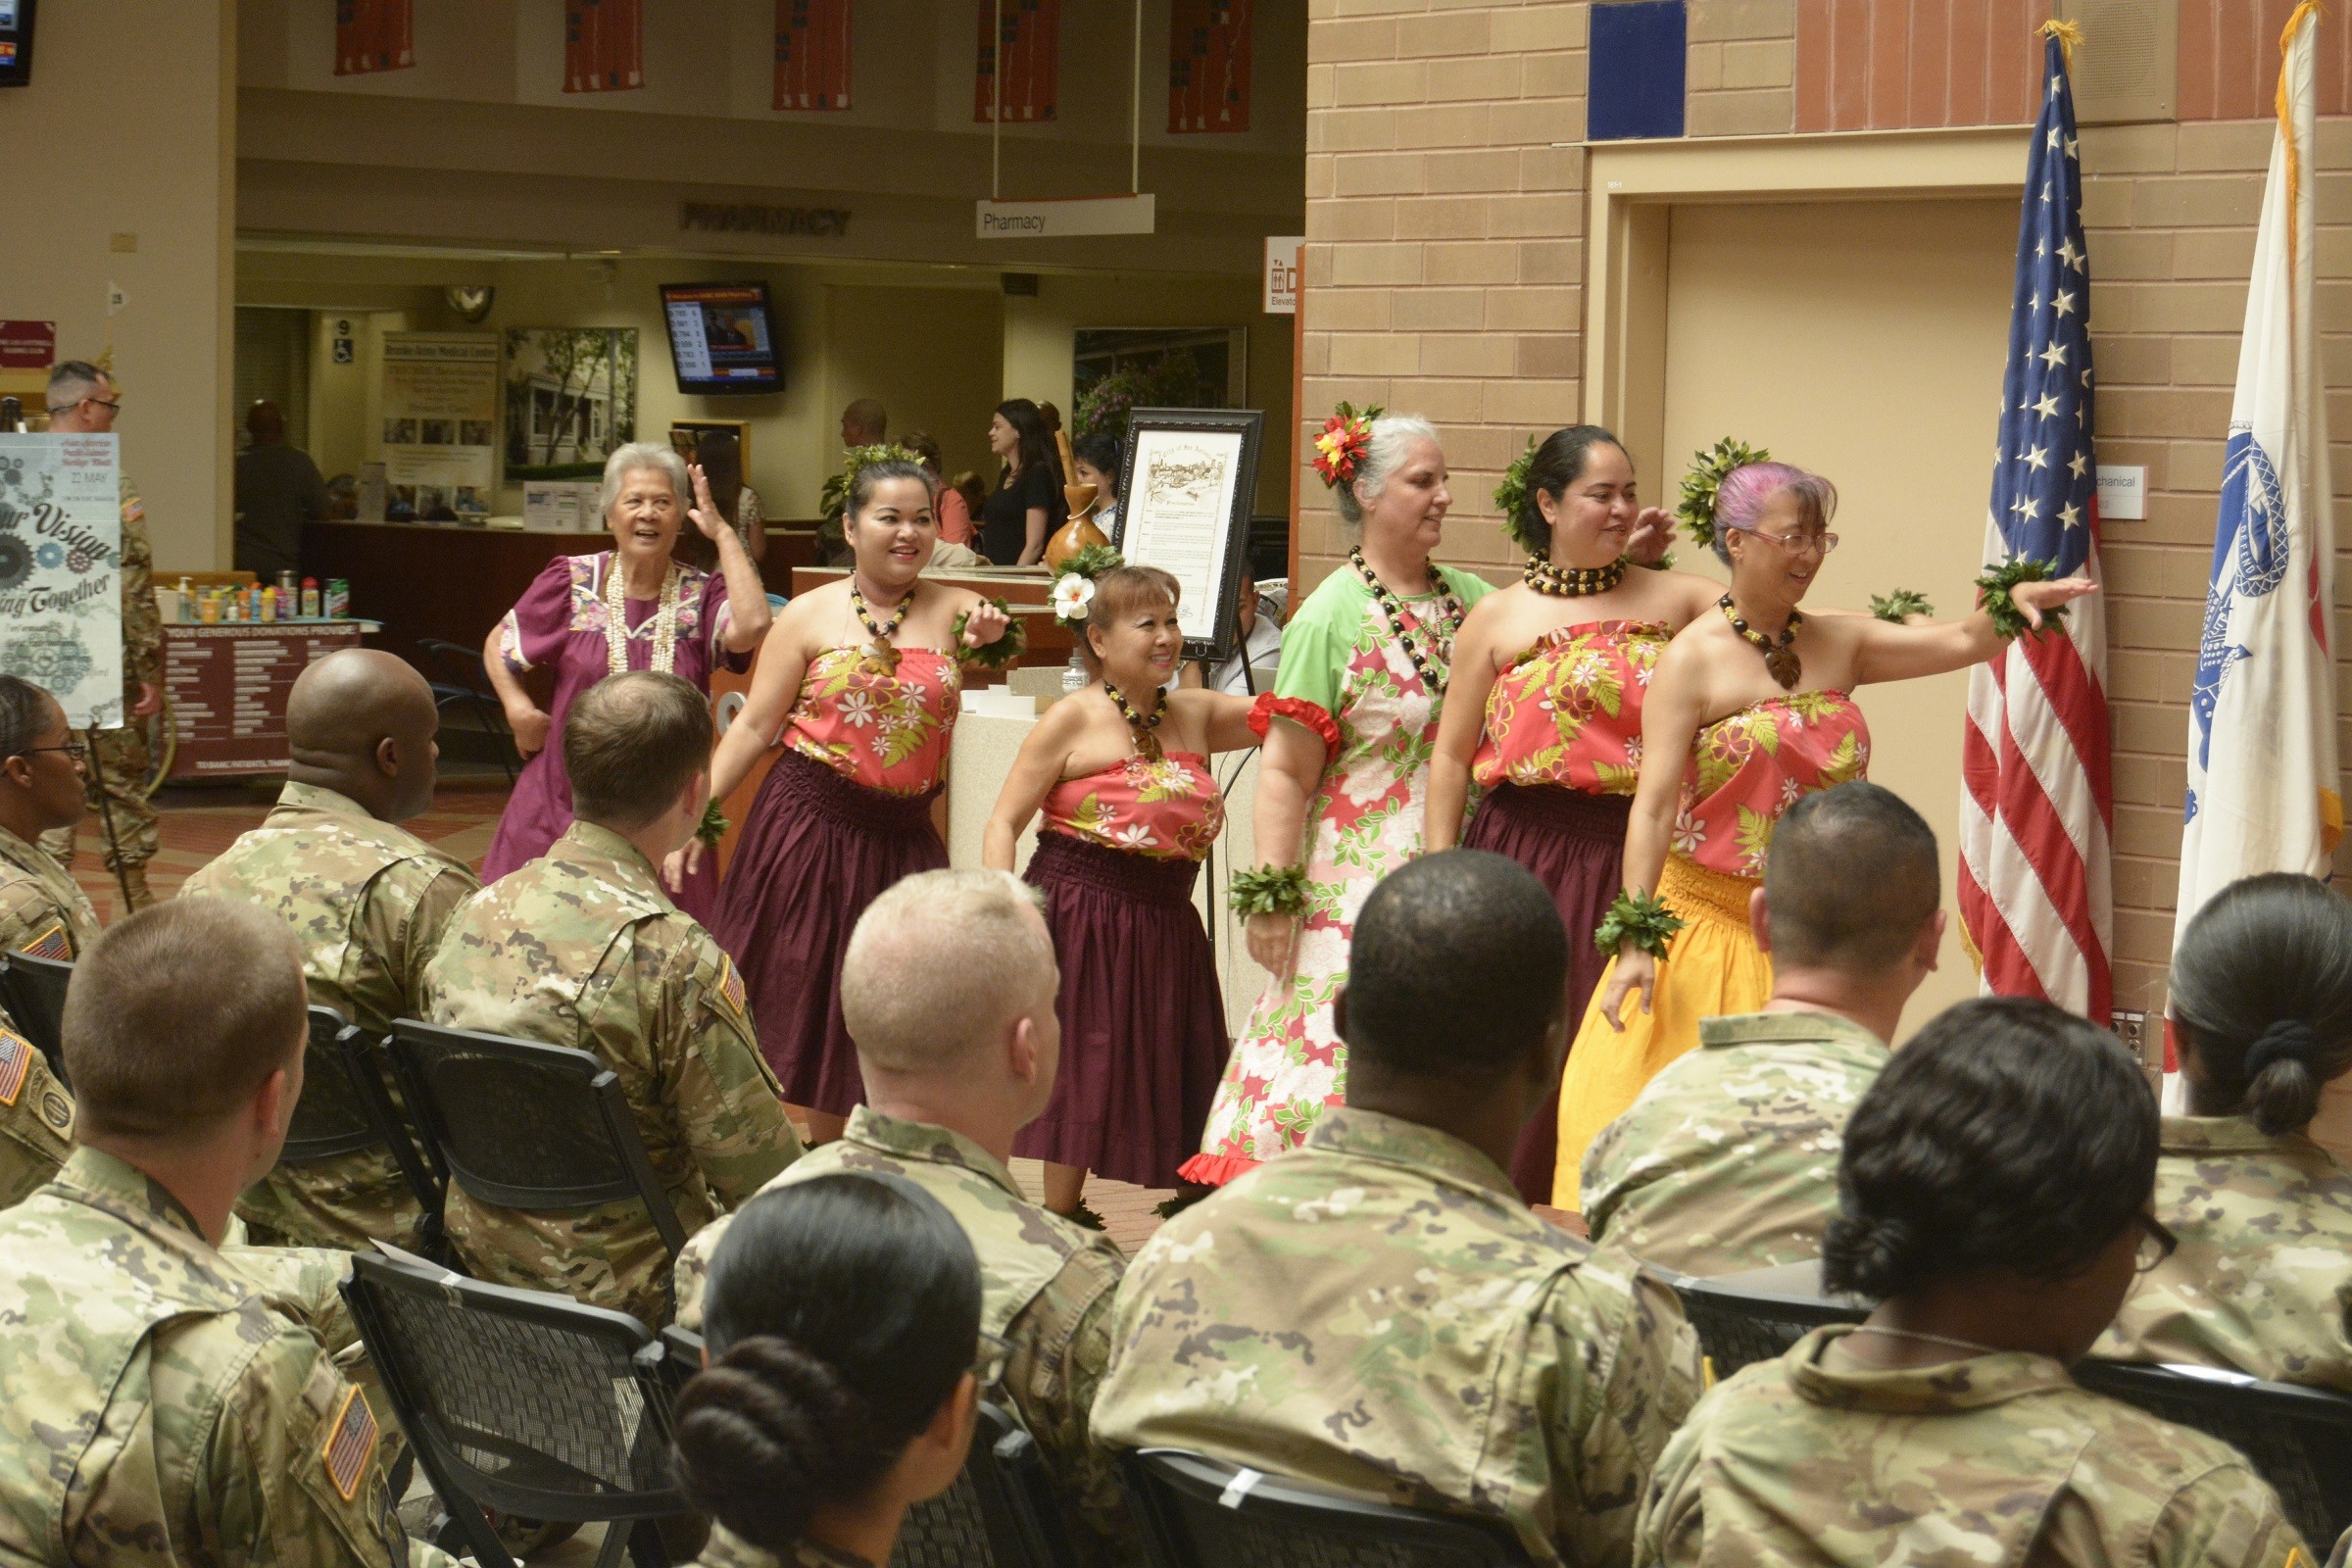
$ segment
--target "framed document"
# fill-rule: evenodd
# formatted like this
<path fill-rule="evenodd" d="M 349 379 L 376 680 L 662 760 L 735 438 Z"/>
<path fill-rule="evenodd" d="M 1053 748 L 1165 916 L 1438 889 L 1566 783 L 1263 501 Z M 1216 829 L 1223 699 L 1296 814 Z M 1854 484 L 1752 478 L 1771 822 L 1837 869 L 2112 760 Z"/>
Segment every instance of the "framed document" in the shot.
<path fill-rule="evenodd" d="M 1188 657 L 1221 660 L 1229 655 L 1238 630 L 1236 592 L 1245 563 L 1264 416 L 1259 411 L 1136 409 L 1131 413 L 1120 477 L 1118 517 L 1112 543 L 1130 563 L 1168 570 L 1180 584 L 1179 618 Z"/>

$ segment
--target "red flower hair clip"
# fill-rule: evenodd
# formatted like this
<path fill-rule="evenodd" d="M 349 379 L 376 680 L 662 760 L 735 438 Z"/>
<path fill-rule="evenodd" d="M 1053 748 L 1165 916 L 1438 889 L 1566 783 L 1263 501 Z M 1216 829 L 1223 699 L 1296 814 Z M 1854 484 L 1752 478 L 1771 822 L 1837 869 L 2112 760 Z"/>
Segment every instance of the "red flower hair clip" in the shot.
<path fill-rule="evenodd" d="M 1327 487 L 1336 489 L 1352 481 L 1368 452 L 1372 422 L 1385 412 L 1378 406 L 1370 406 L 1359 412 L 1343 400 L 1314 443 L 1313 466 Z"/>

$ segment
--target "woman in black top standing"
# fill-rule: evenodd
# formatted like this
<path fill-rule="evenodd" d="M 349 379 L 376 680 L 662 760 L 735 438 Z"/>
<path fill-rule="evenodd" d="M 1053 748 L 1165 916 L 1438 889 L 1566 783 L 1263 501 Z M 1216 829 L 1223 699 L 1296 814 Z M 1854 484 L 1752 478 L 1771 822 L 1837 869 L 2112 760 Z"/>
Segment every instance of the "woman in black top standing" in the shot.
<path fill-rule="evenodd" d="M 1042 560 L 1048 538 L 1067 514 L 1049 431 L 1035 402 L 1017 398 L 1001 404 L 992 418 L 988 436 L 991 448 L 1004 463 L 998 486 L 983 505 L 980 552 L 996 565 L 1032 564 Z"/>

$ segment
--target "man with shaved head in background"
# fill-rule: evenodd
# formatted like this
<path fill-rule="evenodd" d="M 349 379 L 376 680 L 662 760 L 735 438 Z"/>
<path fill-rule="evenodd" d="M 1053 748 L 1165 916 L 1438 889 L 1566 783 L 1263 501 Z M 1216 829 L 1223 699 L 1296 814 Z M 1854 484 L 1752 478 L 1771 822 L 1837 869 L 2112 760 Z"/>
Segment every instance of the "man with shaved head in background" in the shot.
<path fill-rule="evenodd" d="M 480 886 L 466 865 L 397 826 L 430 808 L 436 779 L 438 710 L 426 681 L 400 659 L 378 650 L 349 649 L 318 659 L 297 678 L 288 699 L 289 780 L 269 818 L 187 881 L 181 895 L 237 899 L 280 914 L 301 944 L 310 999 L 372 1033 L 387 1033 L 393 1018 L 423 1015 L 422 972 L 458 906 Z M 244 1196 L 238 1206 L 258 1241 L 289 1246 L 362 1248 L 374 1239 L 413 1245 L 418 1208 L 387 1152 L 370 1151 L 295 1167 L 281 1166 Z"/>

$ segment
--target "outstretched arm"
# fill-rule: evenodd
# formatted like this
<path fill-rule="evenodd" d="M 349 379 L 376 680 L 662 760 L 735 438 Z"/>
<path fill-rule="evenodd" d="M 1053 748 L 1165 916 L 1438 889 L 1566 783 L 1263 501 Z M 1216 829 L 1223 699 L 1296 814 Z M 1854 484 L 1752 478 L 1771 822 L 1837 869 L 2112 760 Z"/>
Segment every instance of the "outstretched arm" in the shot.
<path fill-rule="evenodd" d="M 1963 619 L 1950 622 L 1928 620 L 1895 624 L 1874 618 L 1840 618 L 1839 627 L 1857 638 L 1854 666 L 1856 684 L 1903 680 L 1947 672 L 1991 659 L 2000 652 L 2004 642 L 1987 611 L 1980 610 Z M 2045 624 L 2044 612 L 2096 591 L 2096 584 L 2083 577 L 2018 583 L 2008 595 L 2031 628 L 2038 630 Z"/>

